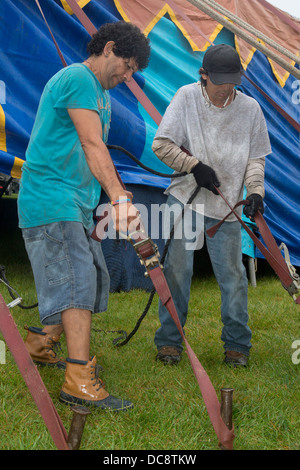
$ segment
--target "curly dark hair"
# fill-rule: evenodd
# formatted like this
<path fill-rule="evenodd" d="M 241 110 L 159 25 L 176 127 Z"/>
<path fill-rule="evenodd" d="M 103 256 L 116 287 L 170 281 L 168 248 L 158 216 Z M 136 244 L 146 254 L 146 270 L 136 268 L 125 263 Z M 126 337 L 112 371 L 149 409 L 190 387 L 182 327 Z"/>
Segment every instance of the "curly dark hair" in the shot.
<path fill-rule="evenodd" d="M 104 48 L 107 42 L 112 41 L 116 42 L 113 48 L 114 55 L 127 59 L 132 58 L 136 60 L 139 70 L 142 70 L 146 68 L 148 64 L 150 55 L 150 41 L 141 31 L 136 25 L 122 21 L 112 23 L 103 24 L 98 31 L 92 36 L 92 40 L 88 43 L 87 50 L 89 54 L 98 56 L 102 54 Z"/>

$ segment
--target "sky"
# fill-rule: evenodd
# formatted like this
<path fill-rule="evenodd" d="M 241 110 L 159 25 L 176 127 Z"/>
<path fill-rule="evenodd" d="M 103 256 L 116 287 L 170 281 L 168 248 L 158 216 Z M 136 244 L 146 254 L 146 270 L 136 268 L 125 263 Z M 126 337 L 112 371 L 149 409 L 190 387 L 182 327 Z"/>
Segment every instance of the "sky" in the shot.
<path fill-rule="evenodd" d="M 269 3 L 278 8 L 296 17 L 296 18 L 300 19 L 300 0 L 267 0 L 268 2 Z"/>

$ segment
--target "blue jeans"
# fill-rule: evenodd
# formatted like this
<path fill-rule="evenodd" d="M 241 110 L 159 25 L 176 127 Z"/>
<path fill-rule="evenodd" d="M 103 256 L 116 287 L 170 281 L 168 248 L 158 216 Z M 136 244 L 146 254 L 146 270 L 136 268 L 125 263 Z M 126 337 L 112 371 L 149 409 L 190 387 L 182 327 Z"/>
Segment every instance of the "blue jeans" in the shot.
<path fill-rule="evenodd" d="M 251 331 L 247 324 L 248 320 L 247 298 L 248 284 L 245 268 L 242 261 L 241 240 L 241 224 L 237 221 L 223 223 L 213 238 L 206 237 L 206 243 L 215 276 L 221 291 L 221 318 L 223 325 L 221 337 L 225 350 L 233 350 L 248 355 L 251 347 Z M 183 233 L 181 238 L 173 238 L 170 243 L 164 265 L 164 273 L 171 292 L 182 327 L 185 325 L 187 318 L 194 259 L 194 250 L 186 249 L 186 239 Z M 159 309 L 160 328 L 156 332 L 154 341 L 158 349 L 166 345 L 182 350 L 182 338 L 175 324 L 166 308 L 160 302 Z M 218 220 L 204 216 L 204 231 L 216 224 Z M 173 196 L 169 196 L 167 201 L 169 205 L 176 203 L 181 204 Z M 195 232 L 195 227 L 191 230 Z M 195 224 L 195 220 L 191 223 Z"/>

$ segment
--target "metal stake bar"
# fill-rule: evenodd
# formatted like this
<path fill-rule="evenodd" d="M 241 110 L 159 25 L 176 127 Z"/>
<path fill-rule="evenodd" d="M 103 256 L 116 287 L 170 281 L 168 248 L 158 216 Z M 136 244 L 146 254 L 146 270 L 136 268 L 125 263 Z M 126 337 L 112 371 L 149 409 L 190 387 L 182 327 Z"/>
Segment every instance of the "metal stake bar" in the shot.
<path fill-rule="evenodd" d="M 68 436 L 68 445 L 71 450 L 78 450 L 80 446 L 83 432 L 87 415 L 89 415 L 91 411 L 87 408 L 82 406 L 74 406 L 71 408 L 73 412 L 73 417 L 70 428 Z"/>
<path fill-rule="evenodd" d="M 223 388 L 219 391 L 221 391 L 221 416 L 225 424 L 228 428 L 230 431 L 232 428 L 232 411 L 233 393 L 234 389 L 230 388 Z M 220 444 L 220 449 L 223 450 L 227 450 L 221 445 Z"/>

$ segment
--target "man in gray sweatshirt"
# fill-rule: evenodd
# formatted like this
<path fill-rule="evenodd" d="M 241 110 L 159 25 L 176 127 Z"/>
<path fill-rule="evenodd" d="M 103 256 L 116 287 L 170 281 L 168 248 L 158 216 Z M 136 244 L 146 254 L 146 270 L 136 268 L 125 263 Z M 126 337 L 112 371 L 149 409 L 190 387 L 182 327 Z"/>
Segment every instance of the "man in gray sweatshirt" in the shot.
<path fill-rule="evenodd" d="M 241 83 L 241 65 L 238 53 L 230 46 L 223 44 L 210 47 L 205 54 L 200 72 L 201 81 L 184 86 L 178 90 L 167 109 L 155 136 L 152 148 L 158 158 L 177 172 L 188 172 L 186 176 L 175 178 L 167 189 L 168 198 L 167 202 L 170 207 L 179 206 L 183 208 L 198 185 L 200 190 L 191 205 L 195 216 L 190 218 L 190 226 L 187 231 L 187 223 L 183 224 L 182 233 L 171 240 L 165 262 L 164 270 L 182 326 L 186 324 L 195 250 L 189 248 L 187 233 L 197 233 L 196 225 L 201 217 L 204 231 L 214 225 L 228 213 L 228 207 L 217 191 L 218 186 L 232 207 L 242 198 L 245 184 L 249 203 L 244 209 L 246 215 L 252 219 L 257 211 L 263 211 L 265 157 L 272 152 L 265 120 L 259 103 L 234 88 Z M 221 338 L 224 344 L 225 362 L 234 366 L 247 365 L 251 343 L 251 331 L 248 325 L 248 302 L 247 295 L 248 283 L 245 268 L 242 262 L 241 239 L 241 226 L 233 214 L 226 219 L 213 238 L 205 238 L 212 266 L 222 295 L 221 316 L 223 325 Z M 160 302 L 159 315 L 161 325 L 154 336 L 158 351 L 157 358 L 166 364 L 178 363 L 183 349 L 181 335 L 165 307 Z M 199 292 L 199 302 L 201 305 L 201 292 Z"/>

